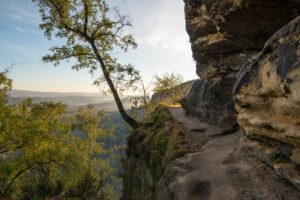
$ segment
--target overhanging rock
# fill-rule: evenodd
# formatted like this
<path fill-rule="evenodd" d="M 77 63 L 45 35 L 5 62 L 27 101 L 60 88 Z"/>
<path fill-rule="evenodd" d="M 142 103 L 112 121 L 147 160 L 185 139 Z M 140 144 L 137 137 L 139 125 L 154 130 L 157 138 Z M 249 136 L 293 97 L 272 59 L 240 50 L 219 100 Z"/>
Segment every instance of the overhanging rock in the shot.
<path fill-rule="evenodd" d="M 220 84 L 226 80 L 235 79 L 238 72 L 243 64 L 256 59 L 257 54 L 261 51 L 265 43 L 271 35 L 300 14 L 300 5 L 298 0 L 266 0 L 262 1 L 252 0 L 184 0 L 185 4 L 186 28 L 189 35 L 194 59 L 196 62 L 197 73 L 201 80 L 196 84 L 201 85 L 209 82 L 214 87 L 204 90 L 199 90 L 199 87 L 192 87 L 197 90 L 192 90 L 190 96 L 206 97 L 211 96 L 216 91 L 223 91 L 223 93 L 218 93 L 219 98 L 225 99 L 229 102 L 220 101 L 212 99 L 209 104 L 215 104 L 215 106 L 203 107 L 203 102 L 198 102 L 188 97 L 185 101 L 184 107 L 189 114 L 195 114 L 204 120 L 210 123 L 215 122 L 220 125 L 218 122 L 227 121 L 232 121 L 227 126 L 233 126 L 236 120 L 232 120 L 234 113 L 234 109 L 230 110 L 231 116 L 223 115 L 222 109 L 227 105 L 233 104 L 232 93 L 226 91 L 232 91 L 233 81 L 229 84 Z M 210 116 L 202 118 L 202 110 L 206 110 L 210 112 Z M 221 110 L 214 109 L 219 107 Z"/>

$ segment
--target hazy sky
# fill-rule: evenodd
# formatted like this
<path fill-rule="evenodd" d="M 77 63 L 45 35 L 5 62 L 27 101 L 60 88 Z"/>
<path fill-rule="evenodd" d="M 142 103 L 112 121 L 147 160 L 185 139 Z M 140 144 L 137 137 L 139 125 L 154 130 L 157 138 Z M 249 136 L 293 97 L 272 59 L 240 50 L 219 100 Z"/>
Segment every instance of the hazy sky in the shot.
<path fill-rule="evenodd" d="M 79 92 L 97 92 L 96 86 L 92 85 L 93 79 L 90 74 L 85 71 L 75 71 L 70 68 L 70 63 L 63 63 L 57 69 L 51 64 L 46 64 L 41 61 L 42 56 L 47 54 L 48 50 L 52 45 L 61 43 L 59 40 L 48 41 L 43 35 L 43 33 L 38 27 L 40 20 L 37 8 L 32 4 L 30 0 L 0 0 L 0 70 L 6 67 L 13 63 L 21 63 L 14 67 L 10 75 L 14 82 L 14 89 L 22 89 L 40 91 Z M 154 74 L 162 74 L 166 72 L 174 72 L 182 74 L 187 81 L 196 78 L 194 62 L 192 58 L 188 36 L 185 30 L 183 0 L 111 0 L 110 2 L 118 7 L 123 15 L 130 15 L 134 26 L 131 30 L 135 37 L 139 45 L 137 49 L 125 54 L 121 53 L 116 55 L 122 63 L 132 63 L 140 70 L 144 80 L 148 83 Z"/>

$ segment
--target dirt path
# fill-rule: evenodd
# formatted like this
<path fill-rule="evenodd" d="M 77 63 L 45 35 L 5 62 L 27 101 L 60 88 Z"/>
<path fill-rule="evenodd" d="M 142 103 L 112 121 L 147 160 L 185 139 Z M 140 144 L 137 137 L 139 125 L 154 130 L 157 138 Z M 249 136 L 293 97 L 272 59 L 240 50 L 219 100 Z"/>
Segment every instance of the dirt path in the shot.
<path fill-rule="evenodd" d="M 207 123 L 201 121 L 197 118 L 190 116 L 186 116 L 184 111 L 182 108 L 174 107 L 169 107 L 169 109 L 171 113 L 175 120 L 183 126 L 186 135 L 186 139 L 190 150 L 190 152 L 198 152 L 202 147 L 205 144 L 212 139 L 229 134 L 236 132 L 235 130 L 222 128 L 215 126 L 208 125 Z"/>
<path fill-rule="evenodd" d="M 265 165 L 251 158 L 244 159 L 239 150 L 239 139 L 241 135 L 241 131 L 232 131 L 209 125 L 195 118 L 186 116 L 184 112 L 181 108 L 169 108 L 176 121 L 184 126 L 188 145 L 193 153 L 188 154 L 174 162 L 169 166 L 169 170 L 172 174 L 176 174 L 169 189 L 173 195 L 171 199 L 178 200 L 300 200 L 300 194 L 293 186 L 284 180 L 280 180 L 272 170 Z"/>

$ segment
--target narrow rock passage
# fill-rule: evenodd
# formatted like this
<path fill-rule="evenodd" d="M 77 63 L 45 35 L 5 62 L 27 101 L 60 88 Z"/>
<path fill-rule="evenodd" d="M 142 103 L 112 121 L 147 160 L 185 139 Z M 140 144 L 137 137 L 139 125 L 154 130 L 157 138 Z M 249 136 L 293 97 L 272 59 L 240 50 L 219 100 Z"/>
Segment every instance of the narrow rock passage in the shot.
<path fill-rule="evenodd" d="M 176 160 L 165 170 L 165 173 L 161 179 L 157 188 L 164 188 L 156 191 L 156 199 L 163 199 L 186 200 L 280 200 L 300 200 L 300 192 L 296 188 L 286 181 L 278 178 L 272 170 L 262 163 L 252 158 L 244 158 L 239 151 L 239 139 L 242 134 L 240 130 L 230 133 L 230 131 L 214 126 L 212 126 L 200 121 L 196 118 L 186 116 L 182 108 L 169 108 L 175 120 L 183 126 L 186 135 L 187 145 L 190 149 L 192 153 L 187 154 L 183 157 Z"/>

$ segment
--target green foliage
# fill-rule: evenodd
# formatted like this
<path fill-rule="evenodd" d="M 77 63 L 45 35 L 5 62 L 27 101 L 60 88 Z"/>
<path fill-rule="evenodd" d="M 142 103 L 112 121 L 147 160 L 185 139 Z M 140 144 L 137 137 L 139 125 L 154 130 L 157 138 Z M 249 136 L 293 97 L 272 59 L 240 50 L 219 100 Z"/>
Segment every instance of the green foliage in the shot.
<path fill-rule="evenodd" d="M 278 153 L 274 153 L 271 157 L 270 159 L 272 163 L 272 165 L 273 165 L 279 162 L 281 162 L 285 157 L 286 159 L 286 155 L 282 152 L 276 152 Z"/>
<path fill-rule="evenodd" d="M 157 75 L 155 76 L 155 80 L 154 84 L 155 84 L 153 91 L 157 93 L 162 93 L 166 92 L 166 91 L 171 89 L 183 82 L 183 78 L 182 75 L 173 73 L 170 74 L 166 73 L 161 77 Z"/>
<path fill-rule="evenodd" d="M 7 77 L 5 72 L 0 72 L 0 100 L 2 103 L 4 103 L 2 102 L 6 100 L 6 92 L 11 89 L 12 85 L 12 80 L 8 78 Z"/>
<path fill-rule="evenodd" d="M 76 115 L 72 116 L 67 114 L 67 106 L 60 103 L 41 103 L 35 104 L 29 99 L 16 105 L 9 105 L 2 101 L 0 103 L 0 199 L 43 199 L 47 198 L 100 199 L 116 199 L 116 196 L 109 182 L 111 180 L 113 172 L 106 155 L 110 154 L 114 152 L 114 148 L 104 148 L 103 141 L 107 138 L 111 137 L 111 131 L 98 128 L 99 124 L 102 118 L 102 113 L 94 113 L 92 106 L 79 109 Z M 2 88 L 8 83 L 6 78 L 2 78 L 0 84 Z M 81 132 L 84 137 L 78 137 L 73 133 L 77 131 Z M 6 96 L 6 90 L 1 90 L 1 96 Z"/>
<path fill-rule="evenodd" d="M 182 127 L 175 123 L 167 107 L 160 105 L 158 105 L 152 114 L 151 112 L 149 121 L 153 122 L 146 124 L 142 127 L 138 129 L 133 131 L 129 137 L 127 154 L 128 156 L 133 155 L 142 159 L 148 162 L 148 168 L 150 169 L 154 183 L 158 181 L 162 174 L 165 168 L 173 161 L 177 158 L 188 152 L 184 145 L 185 143 L 185 139 Z"/>
<path fill-rule="evenodd" d="M 154 127 L 155 129 L 162 128 L 164 126 L 167 121 L 171 121 L 173 119 L 169 112 L 169 110 L 164 106 L 160 105 L 158 106 L 157 106 L 151 116 L 152 120 L 152 121 L 156 122 L 154 123 Z"/>
<path fill-rule="evenodd" d="M 167 139 L 168 140 L 166 133 L 162 131 L 159 132 L 159 133 L 154 136 L 154 145 L 155 149 L 156 149 L 161 153 L 163 153 L 166 148 L 166 147 L 168 143 Z"/>
<path fill-rule="evenodd" d="M 179 74 L 171 73 L 169 74 L 167 73 L 161 76 L 161 77 L 157 75 L 155 77 L 153 92 L 160 96 L 165 102 L 162 103 L 169 103 L 173 104 L 178 102 L 184 95 L 187 89 L 187 85 L 182 84 L 183 80 L 183 76 Z"/>

